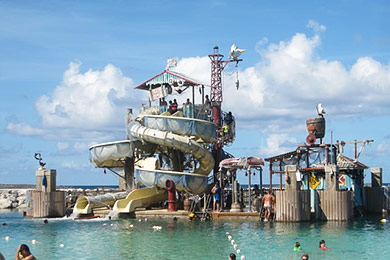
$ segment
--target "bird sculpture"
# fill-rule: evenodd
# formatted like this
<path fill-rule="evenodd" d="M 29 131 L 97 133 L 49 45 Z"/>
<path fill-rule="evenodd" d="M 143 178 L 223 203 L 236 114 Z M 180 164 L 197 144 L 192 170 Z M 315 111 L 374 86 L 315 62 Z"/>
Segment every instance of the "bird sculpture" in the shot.
<path fill-rule="evenodd" d="M 39 161 L 39 166 L 40 164 L 41 168 L 44 168 L 46 164 L 46 162 L 45 164 L 42 160 L 41 154 L 39 153 L 35 153 L 34 155 L 35 159 Z"/>
<path fill-rule="evenodd" d="M 321 103 L 317 105 L 317 112 L 320 117 L 324 117 L 324 113 L 325 115 L 326 113 L 323 107 L 322 108 L 322 104 Z"/>
<path fill-rule="evenodd" d="M 238 58 L 241 54 L 241 53 L 245 52 L 245 49 L 239 49 L 234 43 L 231 47 L 229 55 L 229 58 L 234 60 L 238 60 Z"/>

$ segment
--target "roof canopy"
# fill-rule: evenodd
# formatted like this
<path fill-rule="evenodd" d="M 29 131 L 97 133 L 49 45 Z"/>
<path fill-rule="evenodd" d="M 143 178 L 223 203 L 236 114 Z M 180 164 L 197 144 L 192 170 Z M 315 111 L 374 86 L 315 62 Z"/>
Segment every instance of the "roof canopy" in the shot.
<path fill-rule="evenodd" d="M 286 165 L 298 165 L 307 169 L 316 169 L 314 168 L 322 169 L 327 162 L 327 158 L 326 153 L 328 150 L 332 151 L 332 145 L 313 145 L 311 146 L 301 145 L 294 151 L 278 155 L 264 159 L 269 162 L 276 171 L 282 171 Z M 336 158 L 329 158 L 329 163 L 336 163 L 340 170 L 346 170 L 367 169 L 368 167 L 362 163 L 347 157 L 339 153 Z M 329 154 L 330 157 L 332 156 L 330 152 Z"/>
<path fill-rule="evenodd" d="M 135 87 L 135 89 L 149 90 L 152 89 L 160 87 L 164 85 L 175 85 L 183 87 L 196 86 L 200 85 L 204 85 L 206 84 L 200 82 L 180 73 L 171 71 L 169 70 L 164 70 L 164 71 Z"/>

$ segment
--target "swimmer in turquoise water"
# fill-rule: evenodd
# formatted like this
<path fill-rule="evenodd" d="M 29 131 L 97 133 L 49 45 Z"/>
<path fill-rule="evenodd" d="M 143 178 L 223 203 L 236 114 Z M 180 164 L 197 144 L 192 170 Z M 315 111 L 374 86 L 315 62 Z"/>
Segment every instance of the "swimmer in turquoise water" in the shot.
<path fill-rule="evenodd" d="M 295 251 L 301 251 L 302 249 L 302 248 L 299 242 L 296 242 L 293 249 Z"/>
<path fill-rule="evenodd" d="M 322 250 L 327 250 L 330 248 L 326 247 L 324 239 L 323 241 L 322 239 L 319 243 L 319 249 Z"/>

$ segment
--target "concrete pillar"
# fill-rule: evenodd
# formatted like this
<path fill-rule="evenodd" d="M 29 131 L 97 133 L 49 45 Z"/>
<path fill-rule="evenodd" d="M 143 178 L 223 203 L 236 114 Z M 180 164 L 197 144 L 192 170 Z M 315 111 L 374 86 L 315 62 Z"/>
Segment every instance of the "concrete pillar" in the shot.
<path fill-rule="evenodd" d="M 242 204 L 238 203 L 238 194 L 239 186 L 237 180 L 234 180 L 233 185 L 233 195 L 231 208 L 230 212 L 241 212 L 242 210 L 241 205 Z"/>
<path fill-rule="evenodd" d="M 56 170 L 50 169 L 41 168 L 36 171 L 36 191 L 31 191 L 32 197 L 32 206 L 33 204 L 32 215 L 34 217 L 61 217 L 65 215 L 65 191 L 56 191 Z M 47 183 L 45 186 L 43 182 Z"/>
<path fill-rule="evenodd" d="M 289 178 L 289 182 L 286 182 L 285 187 L 286 191 L 297 191 L 301 189 L 301 182 L 298 182 L 296 177 L 297 167 L 296 165 L 286 165 L 285 168 L 286 174 L 287 174 Z"/>
<path fill-rule="evenodd" d="M 56 170 L 52 169 L 49 169 L 41 168 L 36 171 L 36 191 L 51 192 L 55 192 L 56 190 Z M 43 185 L 43 181 L 45 177 L 46 179 L 46 186 Z"/>
<path fill-rule="evenodd" d="M 336 165 L 326 165 L 325 168 L 325 174 L 326 186 L 326 190 L 331 191 L 337 191 L 339 190 L 338 177 L 337 179 L 338 174 L 338 170 Z"/>
<path fill-rule="evenodd" d="M 382 168 L 371 168 L 371 179 L 372 187 L 382 187 Z"/>

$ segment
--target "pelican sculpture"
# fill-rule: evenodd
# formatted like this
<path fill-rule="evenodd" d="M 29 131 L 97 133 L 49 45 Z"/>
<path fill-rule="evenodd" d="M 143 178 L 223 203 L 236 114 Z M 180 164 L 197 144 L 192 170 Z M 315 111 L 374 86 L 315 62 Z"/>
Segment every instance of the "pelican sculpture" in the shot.
<path fill-rule="evenodd" d="M 245 49 L 239 49 L 234 43 L 231 47 L 229 54 L 229 58 L 234 60 L 238 60 L 238 58 L 241 54 L 241 53 L 245 52 Z"/>

